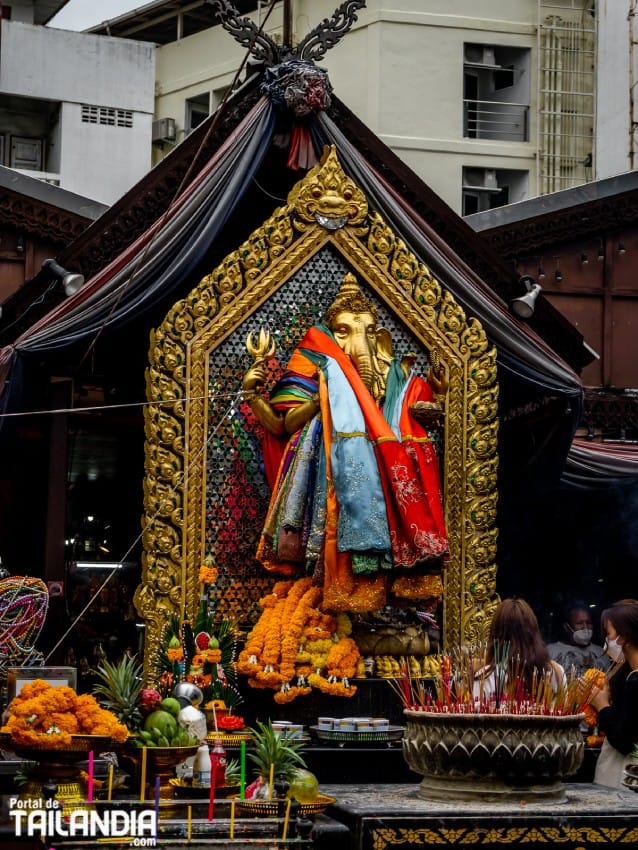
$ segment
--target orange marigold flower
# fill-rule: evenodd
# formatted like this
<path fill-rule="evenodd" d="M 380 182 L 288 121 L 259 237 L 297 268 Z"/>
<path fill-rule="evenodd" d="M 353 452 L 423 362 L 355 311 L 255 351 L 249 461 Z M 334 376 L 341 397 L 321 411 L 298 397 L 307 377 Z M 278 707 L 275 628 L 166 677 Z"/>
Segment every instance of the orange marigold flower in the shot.
<path fill-rule="evenodd" d="M 216 583 L 218 576 L 218 571 L 216 567 L 204 564 L 200 567 L 199 574 L 199 582 L 202 584 L 212 584 Z"/>
<path fill-rule="evenodd" d="M 179 662 L 183 661 L 184 657 L 184 653 L 182 647 L 178 647 L 174 648 L 167 648 L 166 652 L 168 660 L 172 662 Z"/>

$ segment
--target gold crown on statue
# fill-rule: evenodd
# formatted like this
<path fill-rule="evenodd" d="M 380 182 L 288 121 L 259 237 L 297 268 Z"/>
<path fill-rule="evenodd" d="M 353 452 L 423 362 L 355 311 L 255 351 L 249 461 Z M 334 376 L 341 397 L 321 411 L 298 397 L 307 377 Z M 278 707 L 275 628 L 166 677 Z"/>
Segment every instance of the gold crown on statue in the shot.
<path fill-rule="evenodd" d="M 354 274 L 347 272 L 344 277 L 340 288 L 335 299 L 326 312 L 325 319 L 326 325 L 332 329 L 334 321 L 338 315 L 344 312 L 350 312 L 356 314 L 368 312 L 378 321 L 378 314 L 375 306 L 362 293 L 358 283 Z"/>

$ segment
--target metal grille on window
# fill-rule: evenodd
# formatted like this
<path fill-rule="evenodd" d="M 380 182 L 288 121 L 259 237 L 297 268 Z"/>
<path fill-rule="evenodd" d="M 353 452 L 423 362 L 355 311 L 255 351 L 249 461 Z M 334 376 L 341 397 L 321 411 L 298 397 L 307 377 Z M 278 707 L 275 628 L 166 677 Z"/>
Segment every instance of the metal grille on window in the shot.
<path fill-rule="evenodd" d="M 583 184 L 591 180 L 594 173 L 594 159 L 596 31 L 596 18 L 589 11 L 591 4 L 585 0 L 540 0 L 539 5 L 539 180 L 539 194 L 545 194 Z"/>

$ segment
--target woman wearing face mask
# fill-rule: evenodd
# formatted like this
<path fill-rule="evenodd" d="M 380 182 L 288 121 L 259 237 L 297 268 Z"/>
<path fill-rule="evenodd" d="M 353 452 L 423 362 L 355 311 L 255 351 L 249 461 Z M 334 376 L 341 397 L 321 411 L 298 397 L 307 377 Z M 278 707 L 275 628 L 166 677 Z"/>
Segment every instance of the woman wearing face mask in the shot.
<path fill-rule="evenodd" d="M 598 727 L 606 736 L 597 763 L 594 780 L 596 784 L 618 788 L 622 787 L 623 769 L 631 753 L 638 742 L 638 599 L 623 599 L 604 611 L 601 616 L 602 631 L 606 634 L 609 655 L 616 651 L 615 646 L 620 647 L 622 654 L 615 663 L 622 665 L 600 689 L 595 688 L 589 699 L 590 704 L 598 711 Z"/>

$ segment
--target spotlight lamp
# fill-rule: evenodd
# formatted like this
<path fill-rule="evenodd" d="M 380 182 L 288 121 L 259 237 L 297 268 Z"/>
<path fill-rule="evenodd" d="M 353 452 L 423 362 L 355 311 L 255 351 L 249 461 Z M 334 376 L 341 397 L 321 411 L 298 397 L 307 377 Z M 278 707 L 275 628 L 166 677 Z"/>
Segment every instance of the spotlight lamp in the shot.
<path fill-rule="evenodd" d="M 523 295 L 511 300 L 510 305 L 513 312 L 520 318 L 526 320 L 531 318 L 534 314 L 536 301 L 542 290 L 540 284 L 536 283 L 531 276 L 525 275 L 520 278 L 520 282 L 525 285 L 527 292 Z"/>
<path fill-rule="evenodd" d="M 84 275 L 77 273 L 69 272 L 53 259 L 46 259 L 42 264 L 42 269 L 50 272 L 55 277 L 61 281 L 66 296 L 69 297 L 73 295 L 81 289 L 85 282 Z"/>
<path fill-rule="evenodd" d="M 585 252 L 581 253 L 581 262 L 583 265 L 588 264 L 589 260 L 588 256 Z"/>
<path fill-rule="evenodd" d="M 626 248 L 623 242 L 619 242 L 618 245 L 618 252 L 619 254 L 623 254 L 626 252 Z"/>

